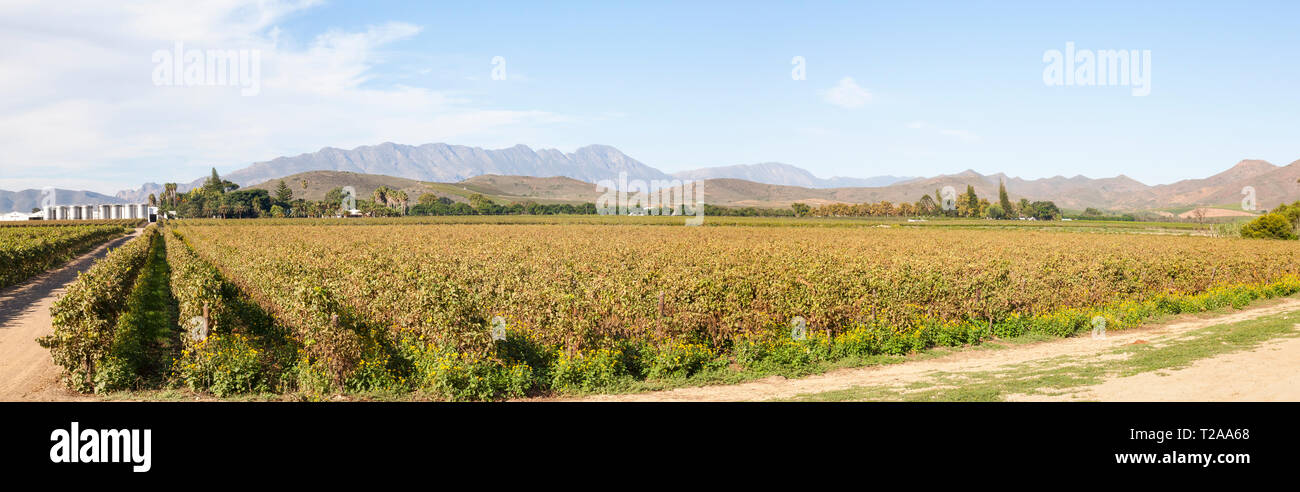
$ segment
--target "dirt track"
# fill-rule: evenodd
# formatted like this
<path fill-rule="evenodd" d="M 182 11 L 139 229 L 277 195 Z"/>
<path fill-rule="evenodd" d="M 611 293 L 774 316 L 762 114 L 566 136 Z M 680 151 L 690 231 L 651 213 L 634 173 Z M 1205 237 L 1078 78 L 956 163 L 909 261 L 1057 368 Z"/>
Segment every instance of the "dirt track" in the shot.
<path fill-rule="evenodd" d="M 110 250 L 139 235 L 142 231 L 138 229 L 132 234 L 106 243 L 57 269 L 39 275 L 23 283 L 0 291 L 0 401 L 46 401 L 83 400 L 87 397 L 69 392 L 59 382 L 59 369 L 54 364 L 47 350 L 34 340 L 51 332 L 50 308 L 68 284 Z"/>
<path fill-rule="evenodd" d="M 1268 342 L 1253 350 L 1226 354 L 1197 361 L 1187 368 L 1159 373 L 1144 373 L 1133 376 L 1110 379 L 1100 384 L 1084 388 L 1080 392 L 1035 399 L 1039 401 L 1066 401 L 1074 399 L 1089 401 L 1256 401 L 1300 401 L 1300 338 L 1287 338 Z"/>
<path fill-rule="evenodd" d="M 1300 310 L 1300 298 L 1285 298 L 1261 303 L 1254 307 L 1214 317 L 1181 318 L 1173 322 L 1111 333 L 1104 339 L 1081 337 L 1035 343 L 996 350 L 962 351 L 937 358 L 884 366 L 835 370 L 828 373 L 794 380 L 772 377 L 743 384 L 684 388 L 658 392 L 624 395 L 595 395 L 578 401 L 755 401 L 786 398 L 865 386 L 901 386 L 929 380 L 931 374 L 988 371 L 1033 361 L 1066 356 L 1101 356 L 1112 349 L 1144 339 L 1176 335 L 1210 326 L 1254 319 L 1264 316 Z M 1198 362 L 1216 366 L 1208 368 L 1189 367 L 1181 378 L 1175 370 L 1172 377 L 1141 375 L 1099 385 L 1090 399 L 1152 401 L 1167 400 L 1190 401 L 1214 401 L 1239 399 L 1300 401 L 1300 343 L 1289 341 L 1267 344 L 1252 352 L 1229 354 Z M 1210 374 L 1235 375 L 1237 381 L 1216 383 L 1216 379 L 1205 379 Z"/>

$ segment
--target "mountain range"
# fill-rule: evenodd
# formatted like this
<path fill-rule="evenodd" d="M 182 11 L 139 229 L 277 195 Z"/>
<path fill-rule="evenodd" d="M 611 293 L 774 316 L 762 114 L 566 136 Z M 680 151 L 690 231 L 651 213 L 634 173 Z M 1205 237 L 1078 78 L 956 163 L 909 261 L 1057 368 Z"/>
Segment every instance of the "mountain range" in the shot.
<path fill-rule="evenodd" d="M 734 178 L 770 184 L 824 188 L 850 186 L 883 186 L 907 179 L 890 176 L 860 179 L 836 177 L 828 179 L 818 178 L 805 170 L 788 164 L 768 163 L 707 168 L 669 174 L 630 157 L 613 147 L 604 145 L 588 145 L 568 154 L 555 149 L 534 150 L 524 144 L 496 150 L 439 143 L 412 146 L 386 142 L 378 145 L 358 147 L 350 150 L 327 147 L 316 152 L 277 158 L 228 173 L 221 177 L 244 187 L 304 172 L 325 170 L 389 176 L 429 182 L 452 183 L 483 175 L 551 177 L 562 176 L 593 183 L 601 180 L 616 179 L 625 172 L 629 179 L 652 180 Z M 146 182 L 140 189 L 120 191 L 117 196 L 123 199 L 139 199 L 161 190 L 161 185 Z M 182 192 L 202 185 L 206 176 L 177 187 Z"/>
<path fill-rule="evenodd" d="M 1300 200 L 1300 161 L 1281 167 L 1259 160 L 1244 160 L 1225 171 L 1207 178 L 1183 180 L 1175 183 L 1149 186 L 1123 175 L 1109 178 L 1092 179 L 1081 175 L 1071 177 L 1057 176 L 1048 178 L 1028 180 L 999 173 L 986 175 L 971 170 L 928 178 L 913 179 L 881 187 L 854 187 L 819 189 L 763 184 L 734 179 L 705 180 L 705 201 L 709 203 L 738 206 L 781 207 L 797 202 L 813 205 L 838 202 L 853 203 L 888 201 L 895 203 L 914 202 L 926 194 L 933 195 L 945 186 L 953 186 L 960 195 L 969 184 L 980 197 L 996 201 L 1000 183 L 1005 183 L 1010 199 L 1051 200 L 1064 209 L 1081 210 L 1088 208 L 1124 212 L 1204 206 L 1240 207 L 1245 187 L 1254 188 L 1257 209 L 1266 209 Z"/>
<path fill-rule="evenodd" d="M 820 178 L 794 165 L 773 162 L 704 168 L 668 174 L 635 159 L 608 145 L 591 145 L 567 153 L 552 149 L 535 150 L 521 144 L 500 150 L 436 143 L 413 146 L 388 142 L 349 150 L 327 147 L 315 152 L 275 158 L 224 174 L 223 178 L 245 187 L 269 183 L 289 176 L 319 171 L 397 178 L 423 183 L 441 183 L 447 186 L 483 185 L 473 179 L 490 175 L 496 184 L 484 189 L 518 187 L 518 177 L 562 177 L 588 183 L 617 178 L 623 172 L 631 179 L 654 180 L 688 179 L 706 182 L 706 200 L 717 205 L 783 207 L 797 201 L 812 204 L 836 202 L 914 201 L 945 186 L 954 186 L 960 194 L 969 184 L 979 196 L 996 200 L 998 183 L 1005 182 L 1012 199 L 1051 200 L 1063 208 L 1078 210 L 1089 207 L 1117 211 L 1157 210 L 1204 205 L 1230 206 L 1241 203 L 1243 187 L 1254 187 L 1259 208 L 1267 208 L 1300 199 L 1300 160 L 1283 167 L 1260 160 L 1245 160 L 1213 176 L 1151 187 L 1123 175 L 1108 178 L 1068 177 L 1060 176 L 1029 180 L 1000 173 L 985 175 L 973 170 L 925 178 L 891 176 Z M 60 191 L 61 204 L 66 196 L 99 202 L 142 201 L 163 189 L 158 183 L 146 183 L 138 189 L 120 191 L 114 198 L 89 192 Z M 40 193 L 34 189 L 21 192 L 0 192 L 0 210 L 30 211 Z M 564 196 L 549 197 L 544 185 L 529 196 L 539 199 L 572 200 L 574 184 L 566 182 Z M 181 193 L 201 185 L 207 176 L 177 186 Z M 418 186 L 402 181 L 404 187 Z"/>

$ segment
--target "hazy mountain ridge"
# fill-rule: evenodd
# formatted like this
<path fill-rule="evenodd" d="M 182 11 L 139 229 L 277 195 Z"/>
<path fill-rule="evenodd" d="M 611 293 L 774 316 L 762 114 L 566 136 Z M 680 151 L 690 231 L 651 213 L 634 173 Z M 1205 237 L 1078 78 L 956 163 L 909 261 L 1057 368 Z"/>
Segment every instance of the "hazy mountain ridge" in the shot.
<path fill-rule="evenodd" d="M 19 191 L 10 191 L 0 190 L 0 213 L 16 212 L 30 213 L 32 209 L 41 207 L 42 190 L 28 189 Z M 56 189 L 55 198 L 55 205 L 84 205 L 107 204 L 136 203 L 146 203 L 142 202 L 130 202 L 118 198 L 89 191 Z"/>
<path fill-rule="evenodd" d="M 868 178 L 833 177 L 828 179 L 818 178 L 807 170 L 787 164 L 775 162 L 749 164 L 704 168 L 673 173 L 674 177 L 693 180 L 730 178 L 768 184 L 814 188 L 865 187 L 875 187 L 886 186 L 913 179 L 914 177 L 880 176 Z"/>
<path fill-rule="evenodd" d="M 415 146 L 387 143 L 348 150 L 327 147 L 317 152 L 260 162 L 222 176 L 246 187 L 305 172 L 332 171 L 397 177 L 424 182 L 459 183 L 478 176 L 564 177 L 592 183 L 627 173 L 630 180 L 696 179 L 716 183 L 718 198 L 714 204 L 781 206 L 797 201 L 816 202 L 914 201 L 945 186 L 954 186 L 960 194 L 970 184 L 979 196 L 996 200 L 998 183 L 1004 180 L 1013 199 L 1050 200 L 1067 209 L 1095 208 L 1122 211 L 1240 203 L 1244 186 L 1254 187 L 1259 208 L 1267 208 L 1300 199 L 1300 161 L 1280 167 L 1261 160 L 1244 160 L 1220 174 L 1163 185 L 1149 186 L 1123 175 L 1096 179 L 1083 176 L 1026 179 L 999 174 L 984 175 L 972 170 L 932 177 L 819 178 L 798 166 L 773 162 L 705 168 L 669 174 L 635 160 L 610 145 L 589 145 L 568 154 L 554 149 L 535 150 L 523 145 L 494 150 L 438 143 Z M 142 199 L 162 188 L 149 182 L 142 189 L 119 192 L 119 198 Z M 206 177 L 178 186 L 182 192 L 202 184 Z"/>
<path fill-rule="evenodd" d="M 164 188 L 161 184 L 149 182 L 144 184 L 141 188 L 134 190 L 126 190 L 120 191 L 115 194 L 116 198 L 129 202 L 133 202 L 146 203 L 150 195 L 156 196 L 161 194 Z"/>
<path fill-rule="evenodd" d="M 568 154 L 555 149 L 532 149 L 524 144 L 496 150 L 440 143 L 413 146 L 386 142 L 378 145 L 358 147 L 350 150 L 328 147 L 315 152 L 275 158 L 224 174 L 223 178 L 245 187 L 309 171 L 335 171 L 388 176 L 431 182 L 455 183 L 480 175 L 551 177 L 561 176 L 593 183 L 602 180 L 617 179 L 620 173 L 627 173 L 629 179 L 653 180 L 735 178 L 771 184 L 825 188 L 855 186 L 884 186 L 912 178 L 885 176 L 867 178 L 833 177 L 828 179 L 818 178 L 802 168 L 782 163 L 767 163 L 706 168 L 669 174 L 633 159 L 612 146 L 588 145 Z M 147 182 L 141 189 L 120 191 L 117 195 L 125 200 L 158 193 L 162 186 Z M 185 192 L 203 184 L 207 176 L 179 184 L 178 191 Z"/>
<path fill-rule="evenodd" d="M 364 146 L 349 150 L 326 148 L 318 152 L 260 162 L 228 174 L 224 178 L 244 186 L 303 172 L 321 170 L 340 171 L 391 176 L 430 182 L 458 182 L 475 176 L 487 174 L 530 176 L 564 176 L 588 182 L 615 178 L 622 172 L 626 172 L 630 179 L 670 179 L 669 175 L 627 156 L 613 147 L 601 145 L 589 145 L 567 154 L 554 149 L 534 150 L 524 145 L 495 150 L 438 143 L 410 146 L 387 142 L 373 146 Z M 190 185 L 197 186 L 203 182 L 201 178 Z"/>

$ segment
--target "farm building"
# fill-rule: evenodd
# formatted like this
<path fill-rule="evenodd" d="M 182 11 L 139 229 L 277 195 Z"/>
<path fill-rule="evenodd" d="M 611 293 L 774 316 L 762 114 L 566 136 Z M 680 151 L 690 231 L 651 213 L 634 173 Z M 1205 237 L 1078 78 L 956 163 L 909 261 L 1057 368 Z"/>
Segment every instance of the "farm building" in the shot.
<path fill-rule="evenodd" d="M 82 220 L 125 219 L 148 219 L 153 222 L 157 214 L 157 207 L 151 207 L 146 204 L 105 204 L 99 205 L 49 206 L 44 208 L 43 217 L 47 220 Z"/>
<path fill-rule="evenodd" d="M 22 221 L 33 220 L 33 218 L 38 218 L 40 214 L 28 214 L 20 212 L 11 212 L 0 216 L 0 221 Z"/>

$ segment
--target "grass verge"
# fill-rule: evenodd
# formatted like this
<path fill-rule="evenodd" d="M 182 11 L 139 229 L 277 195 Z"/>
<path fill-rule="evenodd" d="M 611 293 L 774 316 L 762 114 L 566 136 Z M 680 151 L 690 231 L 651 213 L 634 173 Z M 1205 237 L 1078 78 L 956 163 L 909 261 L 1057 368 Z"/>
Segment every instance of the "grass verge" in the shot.
<path fill-rule="evenodd" d="M 993 371 L 958 373 L 935 372 L 924 380 L 901 386 L 874 385 L 793 397 L 790 401 L 1001 401 L 1011 395 L 1057 395 L 1068 394 L 1111 378 L 1124 377 L 1151 372 L 1184 368 L 1196 361 L 1234 352 L 1253 349 L 1270 340 L 1300 336 L 1297 326 L 1300 316 L 1295 311 L 1239 322 L 1210 326 L 1150 343 L 1123 346 L 1091 356 L 1056 357 L 1007 366 Z"/>

